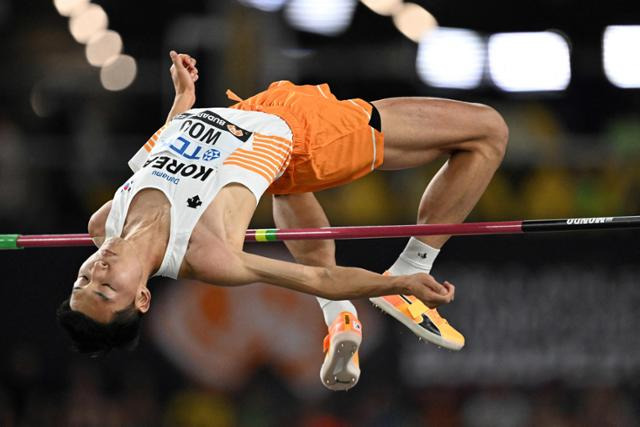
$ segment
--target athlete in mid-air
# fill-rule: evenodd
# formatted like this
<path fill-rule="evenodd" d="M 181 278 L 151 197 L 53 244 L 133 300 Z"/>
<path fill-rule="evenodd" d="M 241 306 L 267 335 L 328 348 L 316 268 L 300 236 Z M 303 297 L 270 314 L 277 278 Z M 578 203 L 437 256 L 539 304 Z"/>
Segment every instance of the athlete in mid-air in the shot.
<path fill-rule="evenodd" d="M 440 317 L 435 307 L 454 300 L 454 285 L 436 281 L 428 272 L 448 236 L 412 237 L 398 259 L 383 275 L 356 268 L 335 266 L 334 241 L 288 241 L 287 246 L 299 264 L 265 258 L 243 251 L 244 236 L 259 199 L 266 190 L 272 194 L 276 227 L 295 228 L 328 226 L 328 220 L 312 192 L 348 183 L 377 169 L 390 170 L 420 166 L 444 155 L 449 158 L 429 183 L 419 204 L 418 223 L 461 223 L 476 204 L 503 158 L 507 141 L 507 127 L 498 112 L 486 106 L 434 98 L 392 98 L 369 102 L 360 99 L 338 100 L 326 84 L 297 86 L 287 81 L 274 82 L 267 90 L 244 100 L 229 92 L 237 103 L 228 108 L 194 108 L 198 72 L 194 58 L 171 51 L 171 73 L 176 95 L 165 125 L 156 132 L 128 163 L 134 174 L 116 190 L 114 197 L 91 216 L 88 228 L 99 249 L 81 265 L 70 296 L 58 309 L 58 318 L 80 352 L 103 354 L 114 348 L 126 348 L 136 344 L 142 315 L 150 309 L 151 295 L 146 283 L 151 276 L 192 279 L 220 286 L 233 286 L 262 282 L 318 296 L 329 331 L 323 346 L 326 353 L 320 374 L 325 387 L 344 391 L 357 383 L 360 373 L 357 351 L 361 341 L 362 326 L 353 305 L 346 299 L 365 297 L 410 328 L 418 336 L 449 349 L 461 349 L 465 338 Z"/>

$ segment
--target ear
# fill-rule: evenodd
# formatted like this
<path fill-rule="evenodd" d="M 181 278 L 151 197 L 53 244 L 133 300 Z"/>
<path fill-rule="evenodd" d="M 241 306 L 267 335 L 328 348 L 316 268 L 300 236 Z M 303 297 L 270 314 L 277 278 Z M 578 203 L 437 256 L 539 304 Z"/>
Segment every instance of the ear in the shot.
<path fill-rule="evenodd" d="M 145 313 L 149 310 L 151 301 L 151 294 L 147 287 L 141 287 L 136 294 L 135 302 L 135 306 L 141 313 Z"/>

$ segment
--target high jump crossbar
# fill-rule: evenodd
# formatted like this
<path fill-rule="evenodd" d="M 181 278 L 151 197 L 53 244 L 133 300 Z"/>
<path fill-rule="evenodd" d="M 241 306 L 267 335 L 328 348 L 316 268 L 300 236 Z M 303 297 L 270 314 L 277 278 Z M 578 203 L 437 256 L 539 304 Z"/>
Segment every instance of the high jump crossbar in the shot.
<path fill-rule="evenodd" d="M 355 239 L 390 238 L 436 235 L 486 235 L 589 230 L 600 230 L 640 228 L 640 216 L 620 216 L 612 217 L 572 218 L 540 220 L 525 220 L 494 222 L 482 222 L 455 224 L 433 224 L 330 227 L 318 228 L 288 229 L 251 229 L 246 231 L 245 242 L 269 242 L 291 240 Z M 36 235 L 0 234 L 0 250 L 19 249 L 34 247 L 53 247 L 92 246 L 93 242 L 88 234 L 50 234 Z"/>

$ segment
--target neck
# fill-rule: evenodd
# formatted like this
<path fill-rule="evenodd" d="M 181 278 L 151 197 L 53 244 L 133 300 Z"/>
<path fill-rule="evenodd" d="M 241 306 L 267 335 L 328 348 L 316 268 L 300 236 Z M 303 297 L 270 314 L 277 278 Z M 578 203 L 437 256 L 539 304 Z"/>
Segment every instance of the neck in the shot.
<path fill-rule="evenodd" d="M 151 206 L 145 203 L 136 203 L 135 199 L 130 207 L 125 224 L 122 231 L 121 237 L 135 248 L 135 252 L 139 259 L 146 277 L 149 277 L 159 269 L 162 263 L 166 249 L 169 237 L 170 217 L 170 205 L 165 198 L 166 204 L 162 203 L 158 205 Z"/>

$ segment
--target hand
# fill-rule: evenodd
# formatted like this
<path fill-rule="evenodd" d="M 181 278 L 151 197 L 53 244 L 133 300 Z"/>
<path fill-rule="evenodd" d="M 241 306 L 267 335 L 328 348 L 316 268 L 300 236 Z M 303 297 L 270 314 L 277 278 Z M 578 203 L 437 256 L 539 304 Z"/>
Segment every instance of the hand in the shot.
<path fill-rule="evenodd" d="M 191 94 L 195 96 L 195 83 L 198 79 L 198 71 L 196 67 L 196 60 L 187 54 L 179 54 L 172 50 L 170 53 L 172 64 L 170 70 L 171 75 L 175 90 L 176 96 L 186 94 Z"/>
<path fill-rule="evenodd" d="M 455 286 L 447 281 L 442 284 L 436 281 L 431 275 L 422 273 L 405 276 L 396 276 L 400 280 L 401 294 L 412 295 L 419 299 L 429 308 L 434 308 L 453 301 L 455 292 Z"/>

